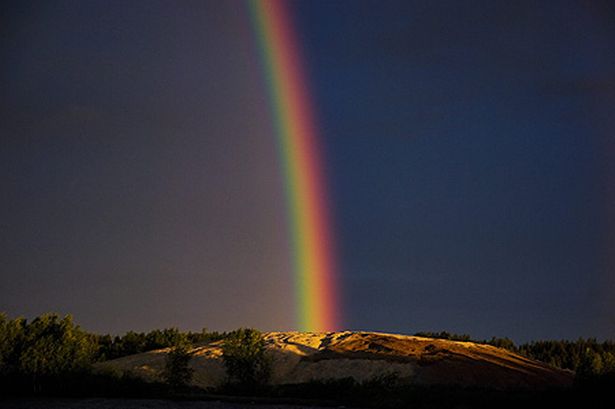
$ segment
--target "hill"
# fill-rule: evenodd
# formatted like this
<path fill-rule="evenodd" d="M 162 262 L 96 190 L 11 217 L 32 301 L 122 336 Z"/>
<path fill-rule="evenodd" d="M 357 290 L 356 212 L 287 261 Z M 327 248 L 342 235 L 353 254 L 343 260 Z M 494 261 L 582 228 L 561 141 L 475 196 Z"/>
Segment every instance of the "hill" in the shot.
<path fill-rule="evenodd" d="M 359 383 L 387 375 L 395 375 L 401 382 L 422 385 L 450 385 L 491 388 L 504 390 L 515 389 L 538 389 L 572 385 L 573 374 L 521 356 L 504 349 L 482 344 L 382 333 L 345 331 L 322 333 L 283 332 L 264 333 L 268 351 L 273 359 L 272 383 L 277 385 L 302 383 L 317 380 L 352 378 Z M 218 386 L 225 382 L 226 374 L 222 359 L 221 341 L 194 346 L 191 366 L 194 370 L 193 385 L 205 388 Z M 159 380 L 169 349 L 161 349 L 96 364 L 99 370 L 107 369 L 130 372 L 147 380 Z"/>

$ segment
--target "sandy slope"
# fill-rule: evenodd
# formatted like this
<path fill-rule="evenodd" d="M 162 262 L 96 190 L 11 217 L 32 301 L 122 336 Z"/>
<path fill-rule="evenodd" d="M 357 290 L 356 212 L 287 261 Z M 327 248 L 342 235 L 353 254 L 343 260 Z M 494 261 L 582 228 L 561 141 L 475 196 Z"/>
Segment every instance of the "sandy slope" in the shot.
<path fill-rule="evenodd" d="M 388 374 L 395 373 L 405 382 L 423 384 L 450 384 L 491 387 L 501 389 L 530 387 L 535 388 L 569 385 L 572 381 L 572 374 L 520 356 L 500 348 L 469 342 L 460 342 L 382 333 L 346 331 L 327 333 L 276 332 L 265 334 L 268 350 L 273 358 L 272 383 L 279 384 L 305 382 L 314 379 L 332 379 L 348 377 L 361 381 Z M 210 344 L 194 347 L 191 365 L 195 370 L 193 384 L 203 387 L 220 385 L 225 379 L 225 372 L 221 356 L 220 342 L 214 342 Z M 122 371 L 129 370 L 149 380 L 159 379 L 168 350 L 164 349 L 126 357 L 99 364 L 99 368 L 111 368 Z"/>

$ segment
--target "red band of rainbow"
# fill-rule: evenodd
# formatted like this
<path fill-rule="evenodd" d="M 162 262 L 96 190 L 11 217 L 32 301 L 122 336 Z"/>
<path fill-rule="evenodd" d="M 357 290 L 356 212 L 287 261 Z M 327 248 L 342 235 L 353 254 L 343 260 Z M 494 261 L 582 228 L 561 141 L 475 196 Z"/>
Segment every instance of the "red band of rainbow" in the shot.
<path fill-rule="evenodd" d="M 299 329 L 303 331 L 325 331 L 338 329 L 337 316 L 339 309 L 335 302 L 338 297 L 336 286 L 333 244 L 326 186 L 324 176 L 323 159 L 302 61 L 291 18 L 283 0 L 250 0 L 249 4 L 257 36 L 269 92 L 281 162 L 285 179 L 289 223 L 297 304 L 297 320 Z"/>

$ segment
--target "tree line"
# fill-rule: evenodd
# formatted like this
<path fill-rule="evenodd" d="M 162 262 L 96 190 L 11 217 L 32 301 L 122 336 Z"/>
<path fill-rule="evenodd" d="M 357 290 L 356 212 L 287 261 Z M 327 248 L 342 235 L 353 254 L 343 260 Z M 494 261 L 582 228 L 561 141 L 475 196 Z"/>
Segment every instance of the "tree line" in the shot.
<path fill-rule="evenodd" d="M 43 314 L 29 321 L 24 318 L 9 319 L 4 313 L 0 313 L 0 394 L 14 393 L 37 394 L 70 389 L 87 391 L 92 390 L 106 394 L 111 390 L 123 395 L 127 391 L 143 391 L 148 393 L 152 389 L 137 378 L 128 373 L 121 374 L 109 373 L 100 374 L 91 370 L 94 363 L 162 348 L 172 348 L 180 353 L 170 354 L 176 361 L 169 365 L 170 370 L 166 379 L 173 383 L 184 369 L 181 365 L 188 362 L 189 358 L 179 356 L 193 344 L 203 343 L 225 338 L 228 333 L 210 332 L 205 329 L 199 332 L 182 332 L 175 328 L 142 332 L 130 331 L 121 336 L 102 335 L 90 333 L 75 324 L 71 315 L 62 316 L 52 313 Z"/>
<path fill-rule="evenodd" d="M 130 331 L 121 336 L 101 335 L 94 335 L 97 346 L 97 350 L 96 361 L 103 361 L 153 350 L 171 347 L 181 344 L 188 343 L 194 344 L 203 343 L 219 340 L 226 337 L 228 333 L 210 332 L 205 328 L 200 332 L 182 332 L 175 328 L 161 329 L 163 330 L 156 329 L 149 332 L 138 332 Z"/>
<path fill-rule="evenodd" d="M 69 388 L 84 391 L 92 390 L 104 395 L 116 390 L 120 394 L 142 390 L 144 394 L 149 394 L 154 389 L 128 373 L 118 374 L 103 374 L 91 370 L 94 363 L 162 348 L 172 348 L 168 355 L 164 378 L 170 390 L 180 390 L 189 383 L 192 372 L 189 366 L 193 344 L 222 340 L 223 357 L 229 378 L 226 386 L 231 391 L 257 391 L 268 377 L 270 363 L 265 352 L 265 343 L 261 333 L 252 329 L 241 329 L 227 333 L 210 332 L 205 329 L 199 332 L 183 332 L 175 328 L 142 332 L 130 331 L 121 336 L 93 334 L 84 330 L 74 323 L 70 315 L 62 317 L 56 314 L 44 314 L 29 321 L 23 318 L 10 319 L 0 312 L 0 393 L 20 391 L 37 394 Z M 488 340 L 473 341 L 469 335 L 444 332 L 422 332 L 414 335 L 453 340 L 480 342 L 508 349 L 525 356 L 561 368 L 575 371 L 579 379 L 615 375 L 615 342 L 581 338 L 575 341 L 536 341 L 519 345 L 507 338 L 492 338 Z"/>
<path fill-rule="evenodd" d="M 581 338 L 574 341 L 564 340 L 554 340 L 534 341 L 518 345 L 508 338 L 493 338 L 486 340 L 474 340 L 469 334 L 456 334 L 443 331 L 441 332 L 417 332 L 415 336 L 458 341 L 468 341 L 492 345 L 500 348 L 504 348 L 529 358 L 537 360 L 552 366 L 573 371 L 581 378 L 615 373 L 615 341 L 609 340 L 601 342 L 594 338 L 585 339 Z"/>

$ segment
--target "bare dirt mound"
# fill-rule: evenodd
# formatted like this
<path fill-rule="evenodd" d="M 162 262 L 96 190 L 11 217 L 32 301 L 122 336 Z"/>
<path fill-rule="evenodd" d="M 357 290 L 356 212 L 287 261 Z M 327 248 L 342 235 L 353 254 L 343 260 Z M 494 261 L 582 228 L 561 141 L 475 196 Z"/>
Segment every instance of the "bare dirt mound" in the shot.
<path fill-rule="evenodd" d="M 319 380 L 341 379 L 349 377 L 361 382 L 389 375 L 396 377 L 402 382 L 426 385 L 456 385 L 508 389 L 527 388 L 538 389 L 555 386 L 567 386 L 572 383 L 573 374 L 515 354 L 507 350 L 487 345 L 393 334 L 346 331 L 323 333 L 283 332 L 265 333 L 267 348 L 273 359 L 272 384 L 291 384 Z M 225 381 L 226 375 L 222 359 L 221 341 L 194 347 L 191 365 L 195 371 L 193 382 L 196 386 L 205 387 L 218 386 Z M 168 350 L 164 349 L 117 359 L 99 364 L 100 369 L 104 368 L 119 371 L 129 371 L 148 380 L 159 380 Z"/>

